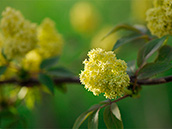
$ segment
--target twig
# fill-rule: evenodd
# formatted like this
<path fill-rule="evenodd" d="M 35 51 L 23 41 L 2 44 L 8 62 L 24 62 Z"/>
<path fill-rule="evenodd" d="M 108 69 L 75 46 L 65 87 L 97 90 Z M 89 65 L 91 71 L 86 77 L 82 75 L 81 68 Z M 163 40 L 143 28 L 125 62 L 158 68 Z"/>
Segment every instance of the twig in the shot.
<path fill-rule="evenodd" d="M 31 78 L 25 81 L 21 81 L 13 78 L 13 79 L 6 80 L 2 81 L 0 81 L 0 86 L 3 84 L 16 84 L 20 86 L 32 87 L 36 85 L 40 85 L 40 83 L 37 79 L 33 78 Z M 79 78 L 75 77 L 71 77 L 69 78 L 58 78 L 54 79 L 54 83 L 57 85 L 63 83 L 76 83 L 80 84 L 80 82 Z"/>
<path fill-rule="evenodd" d="M 99 109 L 104 108 L 104 107 L 112 104 L 112 103 L 116 103 L 117 102 L 130 96 L 131 95 L 124 95 L 124 96 L 111 102 L 101 106 L 100 108 L 99 106 Z"/>
<path fill-rule="evenodd" d="M 6 80 L 2 81 L 0 81 L 0 87 L 3 84 L 18 84 L 16 85 L 31 87 L 36 85 L 40 85 L 40 82 L 35 78 L 31 78 L 26 81 L 23 81 L 23 82 L 19 80 L 13 78 L 13 79 Z M 168 76 L 168 77 L 157 78 L 155 79 L 151 79 L 139 80 L 138 78 L 137 83 L 139 85 L 154 85 L 161 84 L 165 83 L 172 82 L 172 76 Z M 80 84 L 80 81 L 78 77 L 71 77 L 67 78 L 58 78 L 54 79 L 54 83 L 57 85 L 63 83 L 76 83 Z M 135 78 L 134 77 L 130 77 L 132 83 L 136 82 L 135 81 Z"/>
<path fill-rule="evenodd" d="M 153 79 L 141 80 L 139 80 L 136 82 L 140 85 L 154 85 L 161 84 L 165 83 L 172 82 L 172 76 L 169 76 L 165 77 Z"/>

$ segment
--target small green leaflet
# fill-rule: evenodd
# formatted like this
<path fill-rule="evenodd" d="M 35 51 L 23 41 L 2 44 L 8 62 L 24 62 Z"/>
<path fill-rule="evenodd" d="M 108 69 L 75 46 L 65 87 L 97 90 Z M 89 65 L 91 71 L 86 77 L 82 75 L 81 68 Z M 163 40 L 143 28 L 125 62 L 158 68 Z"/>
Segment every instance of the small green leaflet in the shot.
<path fill-rule="evenodd" d="M 149 78 L 158 74 L 166 71 L 172 68 L 172 61 L 170 62 L 166 61 L 168 62 L 163 62 L 149 63 L 144 66 L 139 72 L 138 75 L 138 79 L 144 79 Z"/>
<path fill-rule="evenodd" d="M 4 52 L 4 49 L 2 49 L 1 53 L 4 59 L 8 60 L 7 57 Z"/>
<path fill-rule="evenodd" d="M 95 111 L 89 116 L 88 121 L 88 129 L 98 129 L 98 117 L 100 109 L 99 109 Z"/>
<path fill-rule="evenodd" d="M 6 71 L 7 67 L 8 66 L 0 66 L 0 75 L 1 75 Z"/>
<path fill-rule="evenodd" d="M 72 129 L 78 129 L 80 126 L 88 117 L 89 116 L 101 106 L 99 105 L 95 105 L 93 106 L 87 111 L 81 114 L 76 120 L 74 124 Z"/>
<path fill-rule="evenodd" d="M 162 46 L 158 52 L 158 56 L 155 61 L 156 62 L 167 62 L 172 60 L 172 47 L 167 45 L 163 45 L 165 46 Z"/>
<path fill-rule="evenodd" d="M 109 36 L 110 35 L 121 29 L 123 29 L 133 31 L 139 33 L 141 33 L 141 31 L 135 27 L 132 26 L 127 24 L 120 24 L 116 26 L 115 26 L 108 34 L 104 36 L 102 40 Z"/>
<path fill-rule="evenodd" d="M 128 75 L 133 76 L 135 74 L 136 68 L 136 61 L 130 61 L 128 62 L 127 63 L 127 74 L 130 74 Z"/>
<path fill-rule="evenodd" d="M 168 37 L 165 36 L 163 37 L 162 38 L 153 40 L 145 44 L 139 51 L 137 58 L 137 64 L 139 67 L 144 64 L 149 57 L 155 52 L 159 49 L 166 39 Z"/>
<path fill-rule="evenodd" d="M 67 86 L 64 84 L 60 84 L 56 85 L 56 88 L 62 92 L 65 93 L 67 92 Z"/>
<path fill-rule="evenodd" d="M 57 65 L 57 63 L 59 59 L 59 58 L 60 57 L 56 56 L 54 57 L 53 57 L 46 59 L 41 62 L 40 67 L 42 69 L 46 69 L 51 67 Z"/>
<path fill-rule="evenodd" d="M 39 80 L 41 84 L 45 85 L 50 91 L 53 95 L 54 93 L 54 85 L 53 81 L 48 75 L 41 73 L 40 73 L 38 77 Z"/>
<path fill-rule="evenodd" d="M 148 39 L 148 36 L 147 35 L 143 35 L 139 34 L 139 35 L 134 34 L 136 35 L 131 35 L 120 38 L 122 39 L 117 40 L 117 41 L 114 46 L 112 50 L 112 51 L 125 44 L 130 43 L 137 40 L 144 39 Z"/>
<path fill-rule="evenodd" d="M 70 77 L 74 76 L 74 74 L 68 70 L 62 67 L 54 67 L 47 69 L 47 73 L 53 76 L 60 77 Z"/>
<path fill-rule="evenodd" d="M 103 114 L 104 118 L 104 121 L 106 125 L 107 129 L 123 129 L 123 121 L 122 123 L 120 112 L 118 106 L 114 103 L 110 104 L 112 105 L 106 107 Z"/>

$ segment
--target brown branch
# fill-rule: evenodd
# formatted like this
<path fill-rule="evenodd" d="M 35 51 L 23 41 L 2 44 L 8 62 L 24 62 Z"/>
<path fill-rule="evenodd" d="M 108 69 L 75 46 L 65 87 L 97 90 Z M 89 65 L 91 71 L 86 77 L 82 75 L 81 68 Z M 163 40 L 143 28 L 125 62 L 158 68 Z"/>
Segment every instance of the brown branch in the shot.
<path fill-rule="evenodd" d="M 137 81 L 137 84 L 142 85 L 154 85 L 161 84 L 165 83 L 172 82 L 172 76 L 168 76 L 166 77 L 158 78 L 154 79 L 150 79 L 140 80 Z M 131 77 L 130 80 L 131 78 L 131 82 L 134 82 L 135 79 Z"/>
<path fill-rule="evenodd" d="M 26 81 L 20 81 L 16 79 L 12 79 L 1 81 L 0 80 L 0 85 L 5 84 L 18 84 L 16 85 L 31 87 L 36 85 L 40 85 L 40 84 L 39 80 L 38 80 L 34 78 L 31 78 Z M 154 79 L 150 79 L 140 80 L 138 78 L 137 83 L 139 85 L 154 85 L 161 84 L 165 83 L 172 82 L 172 76 L 167 76 L 169 77 L 158 78 Z M 64 83 L 76 83 L 80 84 L 80 81 L 78 77 L 71 77 L 67 78 L 58 78 L 54 79 L 54 82 L 56 85 Z M 132 83 L 136 82 L 135 81 L 135 78 L 134 77 L 130 77 Z"/>
<path fill-rule="evenodd" d="M 113 101 L 104 105 L 98 108 L 100 109 L 112 104 L 112 103 L 116 103 L 117 102 L 130 96 L 131 95 L 124 95 L 124 96 Z"/>
<path fill-rule="evenodd" d="M 18 84 L 16 85 L 31 87 L 36 85 L 40 85 L 40 84 L 39 80 L 38 80 L 34 78 L 31 78 L 25 81 L 20 81 L 16 79 L 12 79 L 1 81 L 0 80 L 0 85 L 5 84 Z M 80 84 L 80 82 L 79 78 L 75 77 L 70 77 L 72 78 L 58 78 L 54 79 L 54 82 L 56 85 L 64 83 L 76 83 Z"/>

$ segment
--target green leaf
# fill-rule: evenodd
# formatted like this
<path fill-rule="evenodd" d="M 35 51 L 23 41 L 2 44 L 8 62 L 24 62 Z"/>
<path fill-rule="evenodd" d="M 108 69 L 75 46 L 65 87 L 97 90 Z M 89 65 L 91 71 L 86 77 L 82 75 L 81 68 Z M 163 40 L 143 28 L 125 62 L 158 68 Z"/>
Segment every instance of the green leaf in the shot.
<path fill-rule="evenodd" d="M 107 129 L 123 129 L 123 124 L 121 118 L 120 112 L 117 105 L 114 103 L 112 104 L 110 105 L 112 106 L 107 106 L 104 111 L 103 115 L 104 117 L 104 121 L 106 125 Z"/>
<path fill-rule="evenodd" d="M 155 52 L 159 49 L 166 39 L 166 36 L 162 37 L 163 38 L 153 40 L 145 44 L 139 51 L 137 58 L 137 64 L 139 67 L 144 64 L 149 57 Z"/>
<path fill-rule="evenodd" d="M 139 72 L 138 75 L 138 79 L 144 79 L 149 78 L 158 74 L 166 71 L 172 68 L 172 62 L 159 62 L 155 63 L 149 63 L 144 66 Z"/>
<path fill-rule="evenodd" d="M 165 46 L 161 47 L 158 53 L 158 56 L 156 60 L 154 61 L 157 62 L 167 62 L 172 60 L 172 47 L 167 45 L 163 45 Z"/>
<path fill-rule="evenodd" d="M 53 57 L 46 59 L 41 62 L 40 67 L 42 69 L 46 69 L 51 67 L 57 64 L 57 63 L 59 59 L 59 58 L 60 57 L 56 56 L 54 57 Z"/>
<path fill-rule="evenodd" d="M 131 35 L 124 37 L 120 38 L 122 39 L 117 40 L 117 41 L 114 46 L 112 50 L 114 50 L 121 46 L 125 44 L 130 43 L 137 40 L 144 39 L 148 39 L 148 36 L 146 35 L 139 35 L 141 34 L 138 35 L 134 34 L 136 35 Z"/>
<path fill-rule="evenodd" d="M 116 103 L 112 103 L 111 106 L 111 110 L 113 114 L 118 120 L 122 121 L 120 111 L 117 104 Z"/>
<path fill-rule="evenodd" d="M 4 59 L 8 60 L 7 57 L 4 52 L 4 49 L 2 47 L 1 55 L 2 55 Z"/>
<path fill-rule="evenodd" d="M 41 73 L 40 73 L 38 77 L 39 80 L 41 84 L 45 85 L 50 91 L 53 95 L 54 93 L 54 85 L 53 81 L 48 75 Z"/>
<path fill-rule="evenodd" d="M 133 76 L 135 74 L 136 68 L 136 61 L 129 61 L 131 62 L 127 62 L 127 73 L 131 76 Z"/>
<path fill-rule="evenodd" d="M 67 91 L 67 86 L 64 84 L 59 84 L 55 87 L 64 93 L 68 92 Z"/>
<path fill-rule="evenodd" d="M 8 66 L 0 66 L 0 75 L 1 75 L 6 71 L 7 67 Z"/>
<path fill-rule="evenodd" d="M 74 76 L 74 74 L 68 70 L 62 67 L 55 67 L 47 69 L 48 74 L 53 75 L 51 76 L 62 77 L 69 77 Z"/>
<path fill-rule="evenodd" d="M 99 111 L 99 109 L 95 111 L 89 116 L 88 121 L 88 129 L 98 129 L 98 117 L 100 109 Z"/>
<path fill-rule="evenodd" d="M 89 116 L 101 106 L 99 105 L 95 105 L 93 106 L 87 111 L 81 114 L 76 120 L 74 124 L 72 129 L 78 129 L 80 126 L 87 118 Z"/>
<path fill-rule="evenodd" d="M 116 26 L 108 33 L 108 34 L 104 36 L 102 40 L 109 36 L 110 35 L 121 29 L 123 29 L 133 31 L 139 33 L 140 33 L 142 32 L 138 29 L 130 25 L 126 24 L 120 24 Z"/>

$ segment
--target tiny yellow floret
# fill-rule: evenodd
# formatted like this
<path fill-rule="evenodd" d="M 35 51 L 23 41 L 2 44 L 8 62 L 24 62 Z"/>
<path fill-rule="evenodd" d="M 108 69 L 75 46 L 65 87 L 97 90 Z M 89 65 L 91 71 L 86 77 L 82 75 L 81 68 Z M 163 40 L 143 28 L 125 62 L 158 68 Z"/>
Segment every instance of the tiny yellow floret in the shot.
<path fill-rule="evenodd" d="M 62 37 L 58 32 L 55 27 L 55 22 L 48 18 L 46 18 L 46 20 L 45 18 L 39 27 L 38 30 L 38 40 L 39 38 L 38 47 L 38 51 L 43 58 L 48 58 L 54 56 L 59 55 L 61 54 L 64 42 L 64 41 Z"/>
<path fill-rule="evenodd" d="M 36 24 L 32 23 L 29 21 L 24 19 L 23 15 L 18 11 L 12 8 L 8 7 L 7 7 L 5 11 L 2 12 L 2 17 L 0 25 L 4 39 L 3 47 L 5 55 L 10 59 L 24 56 L 24 55 L 35 47 L 37 42 L 37 29 Z"/>
<path fill-rule="evenodd" d="M 160 37 L 167 35 L 172 35 L 172 1 L 170 0 L 156 0 L 154 3 L 154 5 L 155 7 L 148 10 L 146 14 L 147 15 L 146 19 L 147 23 L 147 25 L 152 34 L 157 36 Z"/>
<path fill-rule="evenodd" d="M 83 71 L 81 71 L 80 78 L 81 83 L 86 86 L 84 87 L 89 91 L 93 92 L 94 95 L 98 95 L 102 93 L 104 93 L 104 95 L 106 98 L 113 99 L 119 97 L 120 97 L 125 94 L 125 88 L 129 86 L 130 80 L 129 75 L 126 73 L 127 65 L 124 61 L 116 58 L 116 56 L 113 51 L 106 51 L 100 48 L 95 48 L 97 49 L 92 49 L 88 54 L 89 59 L 87 59 L 83 62 L 85 66 Z"/>

